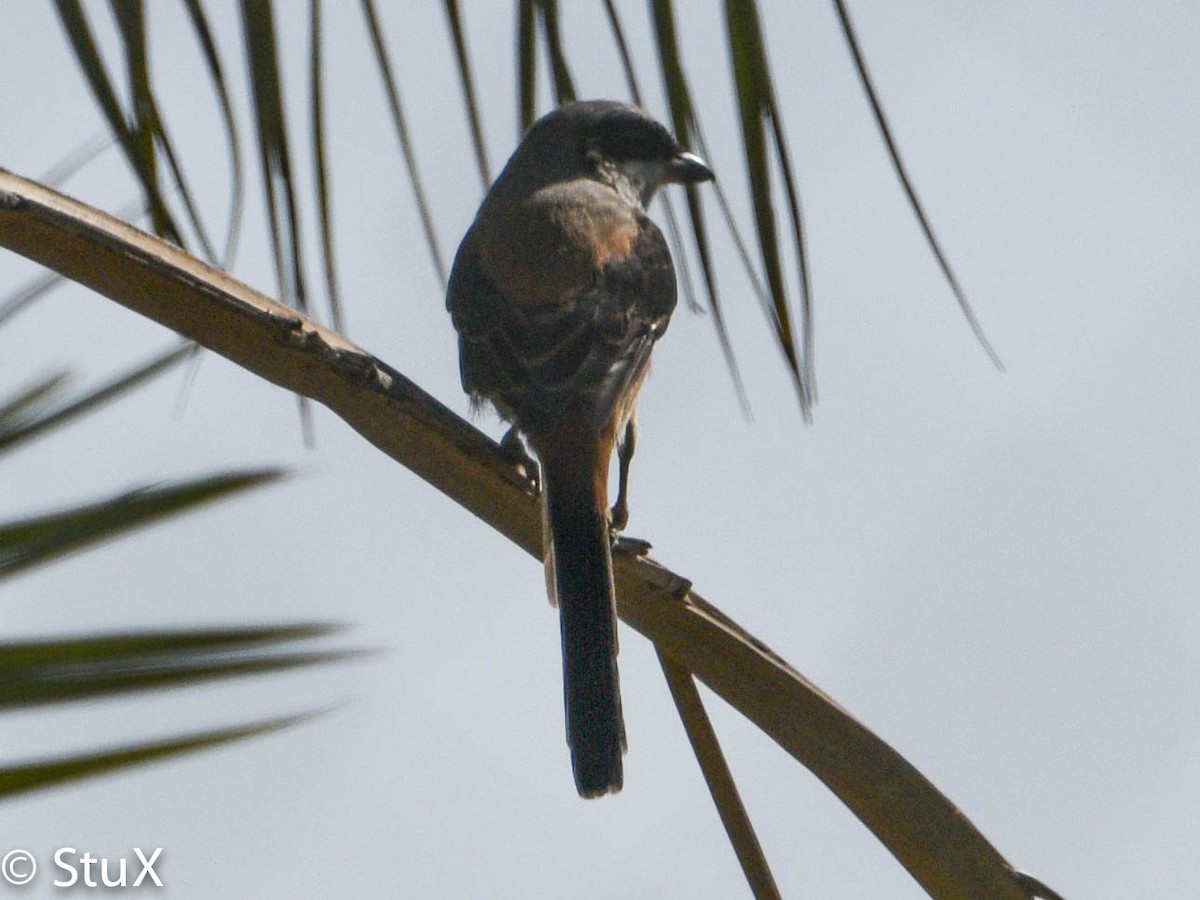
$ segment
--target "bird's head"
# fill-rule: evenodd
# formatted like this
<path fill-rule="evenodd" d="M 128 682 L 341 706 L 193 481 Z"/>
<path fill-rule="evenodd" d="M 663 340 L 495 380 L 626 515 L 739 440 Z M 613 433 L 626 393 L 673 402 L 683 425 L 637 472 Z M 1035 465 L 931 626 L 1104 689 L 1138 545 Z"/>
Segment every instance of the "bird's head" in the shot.
<path fill-rule="evenodd" d="M 700 157 L 684 149 L 665 127 L 643 110 L 633 105 L 611 101 L 583 101 L 564 105 L 538 120 L 523 139 L 520 152 L 542 158 L 546 171 L 592 178 L 610 186 L 629 202 L 643 209 L 647 207 L 659 186 L 670 183 L 692 184 L 713 179 L 713 172 Z"/>

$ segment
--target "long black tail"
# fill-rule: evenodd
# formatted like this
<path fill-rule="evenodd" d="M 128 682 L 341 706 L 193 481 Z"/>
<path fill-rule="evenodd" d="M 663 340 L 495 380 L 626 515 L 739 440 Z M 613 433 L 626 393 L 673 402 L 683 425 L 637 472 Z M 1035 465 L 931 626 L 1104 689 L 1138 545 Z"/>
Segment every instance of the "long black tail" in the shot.
<path fill-rule="evenodd" d="M 567 733 L 576 785 L 581 797 L 594 797 L 621 790 L 623 780 L 622 757 L 626 744 L 620 700 L 617 660 L 617 623 L 604 483 L 607 472 L 599 473 L 595 461 L 564 455 L 543 461 L 545 499 L 554 555 L 554 585 L 560 610 Z"/>

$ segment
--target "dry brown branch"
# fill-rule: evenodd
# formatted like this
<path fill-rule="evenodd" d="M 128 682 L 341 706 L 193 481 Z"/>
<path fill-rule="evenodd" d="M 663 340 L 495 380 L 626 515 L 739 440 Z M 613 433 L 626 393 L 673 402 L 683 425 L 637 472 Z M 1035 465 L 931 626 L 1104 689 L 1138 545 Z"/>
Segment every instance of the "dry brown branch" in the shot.
<path fill-rule="evenodd" d="M 337 334 L 171 246 L 101 212 L 0 169 L 0 244 L 60 273 L 226 357 L 267 380 L 324 404 L 365 438 L 535 556 L 541 553 L 540 522 L 531 486 L 493 442 L 396 371 Z M 1029 900 L 1028 884 L 955 806 L 902 757 L 746 631 L 692 591 L 689 582 L 647 558 L 620 554 L 615 561 L 621 617 L 676 663 L 697 676 L 821 779 L 881 840 L 931 896 L 945 900 Z"/>
<path fill-rule="evenodd" d="M 660 650 L 658 656 L 671 693 L 723 824 L 756 900 L 776 900 L 781 897 L 716 736 L 691 673 Z"/>

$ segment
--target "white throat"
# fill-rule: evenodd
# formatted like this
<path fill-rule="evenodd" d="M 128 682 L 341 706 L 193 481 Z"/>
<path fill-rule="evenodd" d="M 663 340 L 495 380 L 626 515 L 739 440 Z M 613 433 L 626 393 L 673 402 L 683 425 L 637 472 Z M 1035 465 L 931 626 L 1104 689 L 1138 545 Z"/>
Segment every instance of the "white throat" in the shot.
<path fill-rule="evenodd" d="M 664 180 L 666 173 L 666 164 L 660 161 L 642 160 L 626 160 L 622 162 L 608 165 L 601 170 L 609 183 L 625 201 L 644 211 L 649 205 L 656 191 Z"/>

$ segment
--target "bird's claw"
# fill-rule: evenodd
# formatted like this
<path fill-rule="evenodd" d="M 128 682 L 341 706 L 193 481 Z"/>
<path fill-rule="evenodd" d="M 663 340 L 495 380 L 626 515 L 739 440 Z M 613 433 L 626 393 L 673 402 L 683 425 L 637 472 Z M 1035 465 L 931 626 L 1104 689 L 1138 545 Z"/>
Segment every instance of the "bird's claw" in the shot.
<path fill-rule="evenodd" d="M 639 557 L 646 556 L 652 548 L 651 543 L 646 540 L 614 533 L 612 537 L 612 552 L 623 555 Z"/>
<path fill-rule="evenodd" d="M 535 494 L 541 494 L 541 484 L 540 469 L 537 461 L 528 451 L 518 429 L 514 426 L 507 431 L 500 443 L 500 450 L 512 460 L 513 464 L 518 468 L 523 476 L 532 482 Z"/>

